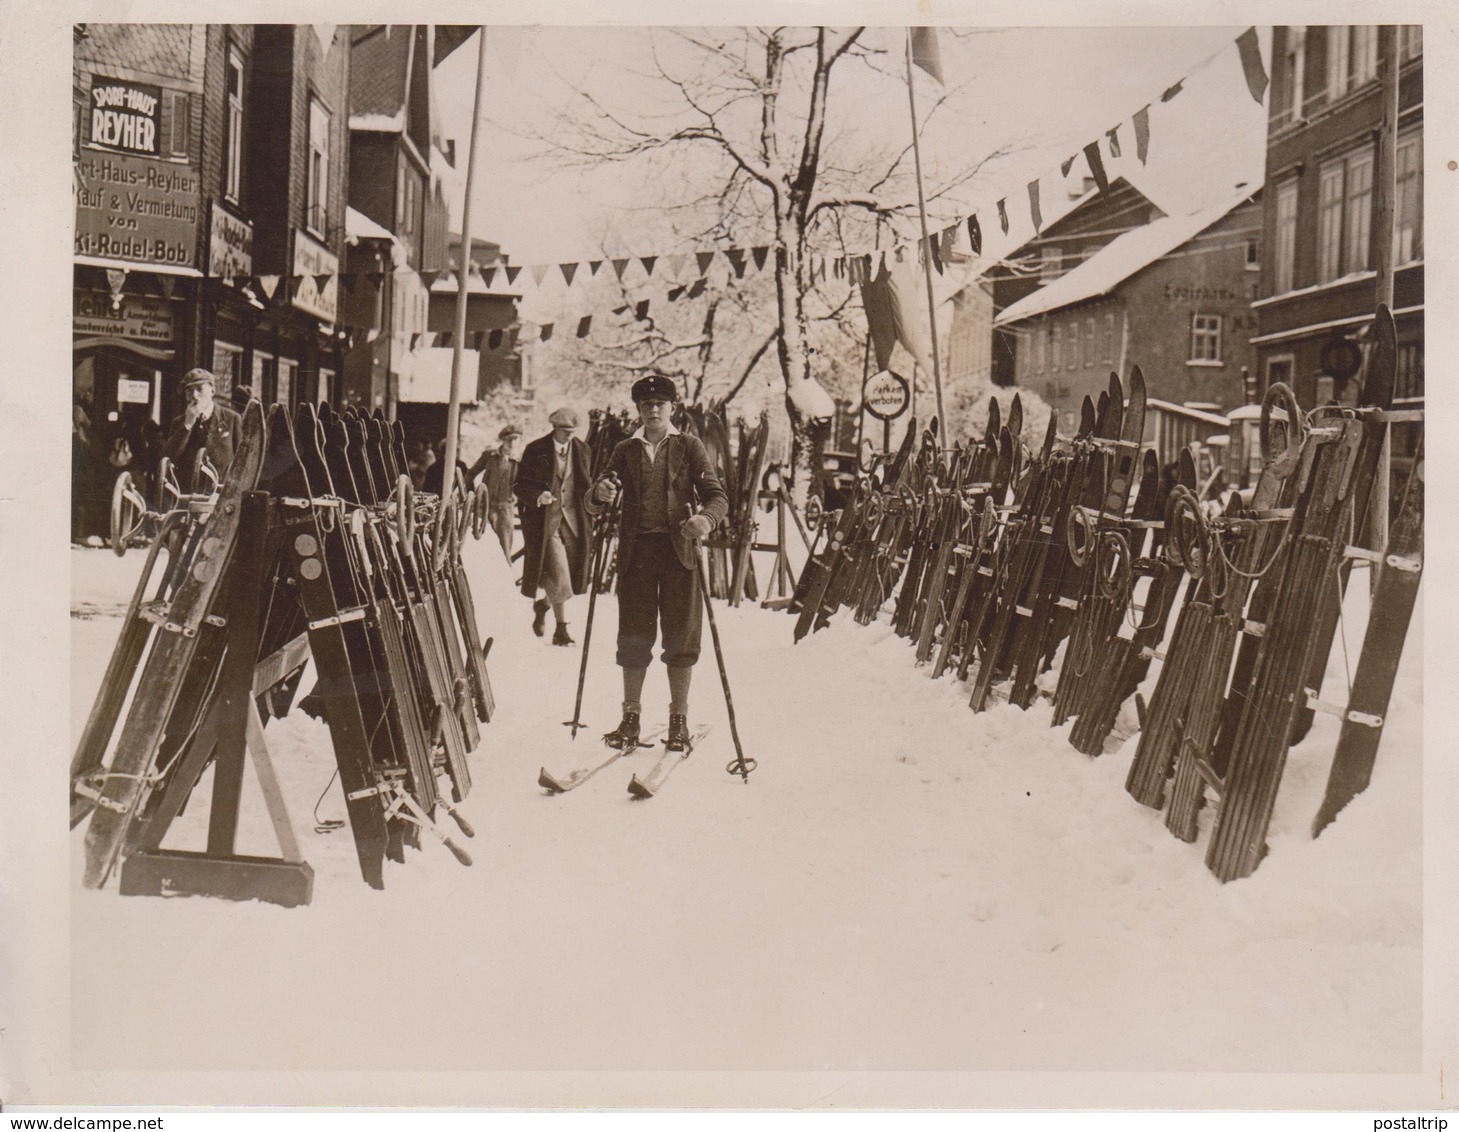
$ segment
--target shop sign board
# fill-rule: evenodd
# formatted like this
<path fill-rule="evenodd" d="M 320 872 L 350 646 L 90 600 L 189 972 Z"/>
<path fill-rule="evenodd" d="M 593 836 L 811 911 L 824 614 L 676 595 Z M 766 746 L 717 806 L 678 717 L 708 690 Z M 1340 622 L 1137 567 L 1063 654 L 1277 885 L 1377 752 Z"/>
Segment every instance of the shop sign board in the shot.
<path fill-rule="evenodd" d="M 291 274 L 300 278 L 291 305 L 329 324 L 334 324 L 338 319 L 339 261 L 335 254 L 297 227 L 294 231 L 294 254 Z M 322 287 L 317 279 L 321 276 L 327 277 Z"/>
<path fill-rule="evenodd" d="M 97 76 L 93 80 L 91 91 L 91 116 L 89 142 L 93 145 L 121 152 L 152 156 L 159 155 L 160 121 L 160 88 L 153 85 Z"/>
<path fill-rule="evenodd" d="M 253 272 L 252 248 L 253 238 L 253 227 L 251 223 L 234 217 L 214 198 L 210 205 L 208 275 L 213 278 L 230 279 L 237 276 L 251 276 Z"/>
<path fill-rule="evenodd" d="M 74 291 L 73 314 L 73 334 L 84 336 L 112 336 L 169 348 L 174 345 L 174 320 L 171 304 L 163 297 L 131 294 L 123 294 L 119 307 L 113 307 L 111 298 L 106 292 Z"/>
<path fill-rule="evenodd" d="M 195 268 L 200 218 L 200 180 L 192 167 L 121 154 L 85 152 L 78 159 L 75 182 L 76 218 L 74 254 L 135 263 Z"/>

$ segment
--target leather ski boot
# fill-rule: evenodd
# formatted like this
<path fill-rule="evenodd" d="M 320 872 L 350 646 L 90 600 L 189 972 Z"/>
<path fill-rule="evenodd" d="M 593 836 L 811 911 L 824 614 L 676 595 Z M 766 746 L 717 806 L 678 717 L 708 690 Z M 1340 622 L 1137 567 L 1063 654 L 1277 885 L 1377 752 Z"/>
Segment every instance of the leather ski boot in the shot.
<path fill-rule="evenodd" d="M 686 757 L 692 749 L 686 714 L 671 713 L 669 719 L 669 728 L 665 742 L 665 749 L 682 752 Z"/>
<path fill-rule="evenodd" d="M 576 643 L 569 633 L 566 623 L 561 623 L 556 626 L 551 644 L 558 646 L 570 646 Z"/>
<path fill-rule="evenodd" d="M 534 634 L 539 637 L 544 635 L 546 617 L 551 605 L 546 600 L 538 599 L 533 604 L 534 616 L 532 626 Z"/>
<path fill-rule="evenodd" d="M 640 741 L 641 719 L 639 711 L 625 710 L 621 721 L 617 728 L 603 736 L 604 744 L 616 749 L 627 750 L 636 747 Z"/>

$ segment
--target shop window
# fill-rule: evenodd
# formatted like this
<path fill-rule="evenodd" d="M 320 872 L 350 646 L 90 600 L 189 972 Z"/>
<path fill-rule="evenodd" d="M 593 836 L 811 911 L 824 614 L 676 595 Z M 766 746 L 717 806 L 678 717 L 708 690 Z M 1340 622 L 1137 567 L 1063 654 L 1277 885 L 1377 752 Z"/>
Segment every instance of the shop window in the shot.
<path fill-rule="evenodd" d="M 1191 341 L 1189 358 L 1190 362 L 1221 363 L 1221 353 L 1222 315 L 1193 314 L 1191 325 Z"/>
<path fill-rule="evenodd" d="M 241 382 L 241 375 L 243 352 L 241 348 L 218 340 L 214 345 L 212 371 L 215 378 L 215 393 L 219 399 L 226 400 L 233 388 Z"/>

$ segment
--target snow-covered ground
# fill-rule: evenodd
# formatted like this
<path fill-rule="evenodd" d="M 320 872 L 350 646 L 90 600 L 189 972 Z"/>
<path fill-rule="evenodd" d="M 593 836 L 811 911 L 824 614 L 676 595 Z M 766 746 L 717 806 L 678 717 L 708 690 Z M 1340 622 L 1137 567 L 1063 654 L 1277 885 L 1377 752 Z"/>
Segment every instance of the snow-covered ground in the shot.
<path fill-rule="evenodd" d="M 345 816 L 326 727 L 296 711 L 266 734 L 315 882 L 313 904 L 296 910 L 202 898 L 139 898 L 72 887 L 73 1067 L 78 1071 L 280 1070 L 297 1085 L 279 1099 L 322 1099 L 293 1075 L 321 1071 L 534 1071 L 502 1104 L 562 1104 L 559 1073 L 579 1074 L 578 1104 L 746 1104 L 749 1093 L 707 1085 L 695 1073 L 814 1073 L 826 1089 L 755 1093 L 775 1105 L 887 1103 L 886 1073 L 1032 1071 L 1076 1075 L 1086 1104 L 1135 1104 L 1144 1083 L 1196 1080 L 1181 1074 L 1359 1074 L 1377 1090 L 1344 1099 L 1329 1077 L 1313 1077 L 1298 1106 L 1383 1104 L 1385 1083 L 1420 1070 L 1424 1017 L 1422 846 L 1422 609 L 1416 615 L 1372 786 L 1315 842 L 1307 832 L 1325 783 L 1337 727 L 1327 715 L 1290 755 L 1272 826 L 1269 856 L 1253 877 L 1223 886 L 1203 866 L 1209 808 L 1197 846 L 1177 841 L 1122 789 L 1135 738 L 1094 760 L 1074 752 L 1043 702 L 1026 713 L 1005 705 L 975 716 L 952 676 L 933 683 L 885 622 L 859 627 L 845 615 L 796 646 L 787 615 L 716 603 L 741 737 L 759 766 L 746 785 L 724 770 L 734 753 L 707 629 L 691 715 L 715 731 L 654 800 L 633 802 L 624 787 L 654 756 L 630 755 L 572 794 L 549 797 L 535 783 L 540 765 L 566 770 L 591 757 L 618 714 L 618 670 L 611 665 L 616 601 L 599 600 L 583 715 L 591 727 L 573 743 L 566 732 L 581 653 L 532 636 L 529 609 L 491 540 L 466 546 L 499 709 L 471 763 L 476 786 L 462 809 L 477 829 L 467 869 L 429 838 L 373 892 L 360 880 L 348 831 L 315 833 L 316 820 Z M 84 723 L 142 555 L 73 550 L 73 738 Z M 351 1094 L 350 1103 L 445 1103 L 446 1088 L 414 1095 L 394 1076 Z M 208 799 L 205 779 L 169 844 L 200 849 Z M 1034 1092 L 914 1093 L 926 1103 L 1040 1103 Z M 239 851 L 275 853 L 260 799 L 251 797 Z M 1357 574 L 1346 619 L 1352 663 L 1361 637 L 1367 575 Z M 665 713 L 668 688 L 656 663 L 644 699 L 649 719 Z M 686 1071 L 680 1092 L 630 1071 Z M 1192 1085 L 1161 1103 L 1200 1105 L 1207 1093 Z M 1344 666 L 1337 648 L 1327 698 L 1341 698 Z M 572 628 L 582 641 L 587 599 L 576 600 Z M 73 834 L 73 878 L 79 878 L 82 827 Z M 235 1098 L 227 1076 L 210 1099 Z"/>

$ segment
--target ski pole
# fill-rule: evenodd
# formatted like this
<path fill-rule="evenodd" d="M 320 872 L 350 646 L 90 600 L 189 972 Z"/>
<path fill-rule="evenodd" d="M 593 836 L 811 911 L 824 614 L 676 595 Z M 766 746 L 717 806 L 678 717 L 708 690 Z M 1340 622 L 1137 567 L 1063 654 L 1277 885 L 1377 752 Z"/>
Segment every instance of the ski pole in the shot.
<path fill-rule="evenodd" d="M 701 592 L 709 622 L 719 675 L 724 693 L 731 734 L 736 750 L 736 758 L 726 765 L 727 773 L 740 775 L 747 785 L 748 774 L 758 766 L 754 759 L 745 757 L 738 733 L 731 692 L 724 662 L 722 648 L 708 588 L 701 541 L 692 540 L 698 584 Z"/>
<path fill-rule="evenodd" d="M 590 563 L 589 599 L 573 718 L 563 724 L 571 728 L 571 737 L 574 741 L 577 731 L 584 725 L 580 717 L 596 601 L 603 565 L 605 542 L 603 535 L 608 528 L 609 515 L 605 515 L 594 531 Z M 608 479 L 617 486 L 616 474 L 610 473 Z"/>

